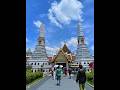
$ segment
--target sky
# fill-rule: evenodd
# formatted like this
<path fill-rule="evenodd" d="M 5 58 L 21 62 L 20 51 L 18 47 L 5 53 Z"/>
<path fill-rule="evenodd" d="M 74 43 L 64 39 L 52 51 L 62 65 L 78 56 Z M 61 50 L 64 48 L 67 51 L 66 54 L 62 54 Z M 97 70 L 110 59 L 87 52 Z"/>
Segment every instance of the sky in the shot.
<path fill-rule="evenodd" d="M 37 40 L 40 33 L 39 30 L 39 28 L 42 22 L 45 26 L 45 45 L 47 52 L 48 56 L 51 56 L 57 53 L 59 49 L 59 48 L 63 47 L 64 43 L 66 43 L 69 49 L 74 53 L 76 53 L 77 45 L 77 30 L 78 18 L 80 19 L 82 23 L 82 27 L 84 34 L 86 43 L 91 55 L 94 55 L 94 0 L 26 0 L 26 49 L 30 48 L 33 52 L 36 44 L 37 44 Z"/>

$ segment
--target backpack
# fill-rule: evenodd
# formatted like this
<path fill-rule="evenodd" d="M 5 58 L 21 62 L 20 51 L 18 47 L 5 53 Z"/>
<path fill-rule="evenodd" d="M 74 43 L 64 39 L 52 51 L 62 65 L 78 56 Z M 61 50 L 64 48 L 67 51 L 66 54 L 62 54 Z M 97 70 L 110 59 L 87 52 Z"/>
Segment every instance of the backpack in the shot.
<path fill-rule="evenodd" d="M 57 69 L 56 74 L 57 76 L 61 76 L 61 69 Z"/>

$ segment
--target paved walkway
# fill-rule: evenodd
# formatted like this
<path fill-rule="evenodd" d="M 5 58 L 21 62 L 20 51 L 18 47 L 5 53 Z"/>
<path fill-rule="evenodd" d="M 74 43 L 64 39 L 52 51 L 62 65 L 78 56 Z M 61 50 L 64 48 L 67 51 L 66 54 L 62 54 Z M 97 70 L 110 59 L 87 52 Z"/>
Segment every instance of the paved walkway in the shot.
<path fill-rule="evenodd" d="M 78 85 L 75 81 L 74 79 L 70 79 L 67 77 L 63 77 L 61 81 L 61 85 L 59 86 L 56 85 L 56 82 L 58 81 L 51 79 L 53 78 L 48 79 L 44 84 L 40 85 L 33 89 L 36 90 L 79 90 L 79 86 Z M 86 84 L 86 90 L 95 90 L 93 88 Z M 32 89 L 26 89 L 29 90 L 34 90 Z"/>

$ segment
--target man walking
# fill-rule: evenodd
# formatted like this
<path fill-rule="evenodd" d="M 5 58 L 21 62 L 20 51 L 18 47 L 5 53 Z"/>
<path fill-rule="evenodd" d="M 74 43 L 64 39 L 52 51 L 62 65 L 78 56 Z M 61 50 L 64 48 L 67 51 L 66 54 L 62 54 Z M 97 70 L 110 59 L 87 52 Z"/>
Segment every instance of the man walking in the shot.
<path fill-rule="evenodd" d="M 77 74 L 76 81 L 77 83 L 79 80 L 79 84 L 80 90 L 85 90 L 85 85 L 86 79 L 86 75 L 82 65 L 79 65 L 79 70 Z"/>

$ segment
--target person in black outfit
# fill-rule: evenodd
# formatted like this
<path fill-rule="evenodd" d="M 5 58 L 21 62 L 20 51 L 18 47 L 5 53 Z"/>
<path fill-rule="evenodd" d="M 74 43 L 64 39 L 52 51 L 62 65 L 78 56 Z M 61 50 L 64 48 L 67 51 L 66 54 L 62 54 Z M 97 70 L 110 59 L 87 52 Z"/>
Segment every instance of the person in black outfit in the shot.
<path fill-rule="evenodd" d="M 70 68 L 68 69 L 69 73 L 69 77 L 71 80 L 71 77 L 72 69 Z"/>
<path fill-rule="evenodd" d="M 79 84 L 80 90 L 82 89 L 83 90 L 85 89 L 86 76 L 85 72 L 82 65 L 79 65 L 79 69 L 77 74 L 76 81 L 77 83 L 79 80 Z"/>

